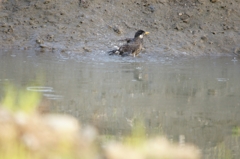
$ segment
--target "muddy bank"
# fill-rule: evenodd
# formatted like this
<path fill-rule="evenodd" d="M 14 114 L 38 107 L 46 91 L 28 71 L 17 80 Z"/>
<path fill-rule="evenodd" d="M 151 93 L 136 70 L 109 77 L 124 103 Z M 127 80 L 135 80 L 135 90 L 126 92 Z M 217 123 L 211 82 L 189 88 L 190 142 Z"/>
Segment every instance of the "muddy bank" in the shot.
<path fill-rule="evenodd" d="M 123 0 L 119 1 L 113 0 L 74 0 L 70 1 L 64 0 L 35 0 L 31 1 L 27 0 L 23 0 L 19 1 L 15 0 L 2 1 L 0 12 L 0 48 L 9 49 L 9 48 L 30 49 L 50 50 L 63 52 L 68 51 L 79 53 L 90 52 L 103 52 L 107 51 L 117 44 L 119 39 L 132 36 L 136 30 L 141 29 L 152 32 L 145 40 L 145 53 L 152 53 L 166 55 L 204 55 L 208 54 L 219 55 L 240 55 L 240 28 L 240 19 L 239 0 L 233 0 L 226 1 L 216 0 L 143 0 L 139 1 L 133 0 Z"/>

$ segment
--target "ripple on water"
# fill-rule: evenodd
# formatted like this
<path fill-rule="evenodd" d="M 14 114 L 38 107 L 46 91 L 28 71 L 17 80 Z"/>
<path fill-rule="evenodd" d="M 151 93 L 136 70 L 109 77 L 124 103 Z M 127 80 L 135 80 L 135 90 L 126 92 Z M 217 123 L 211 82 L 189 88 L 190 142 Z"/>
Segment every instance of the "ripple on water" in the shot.
<path fill-rule="evenodd" d="M 51 94 L 49 93 L 54 92 L 53 87 L 37 86 L 30 86 L 32 87 L 27 87 L 27 89 L 28 91 L 41 92 L 43 93 L 43 96 L 51 100 L 58 100 L 63 98 L 63 96 L 61 95 Z"/>
<path fill-rule="evenodd" d="M 93 52 L 95 53 L 85 54 L 78 54 L 70 53 L 73 55 L 69 55 L 70 59 L 71 59 L 78 62 L 96 62 L 100 63 L 104 62 L 110 62 L 129 63 L 133 63 L 137 62 L 139 63 L 143 62 L 152 63 L 168 63 L 169 65 L 169 61 L 171 64 L 171 62 L 176 59 L 173 57 L 165 57 L 160 54 L 162 53 L 157 54 L 153 53 L 145 53 L 141 54 L 137 57 L 128 56 L 124 57 L 120 56 L 110 56 L 105 52 Z M 63 57 L 59 57 L 60 59 Z"/>
<path fill-rule="evenodd" d="M 220 82 L 225 82 L 229 80 L 228 78 L 217 78 L 217 81 Z"/>
<path fill-rule="evenodd" d="M 38 86 L 30 86 L 32 87 L 27 87 L 28 92 L 29 91 L 42 92 L 54 92 L 53 88 L 52 87 Z"/>
<path fill-rule="evenodd" d="M 43 96 L 49 99 L 54 100 L 58 100 L 63 98 L 63 96 L 59 95 L 52 94 L 48 94 L 44 93 Z"/>

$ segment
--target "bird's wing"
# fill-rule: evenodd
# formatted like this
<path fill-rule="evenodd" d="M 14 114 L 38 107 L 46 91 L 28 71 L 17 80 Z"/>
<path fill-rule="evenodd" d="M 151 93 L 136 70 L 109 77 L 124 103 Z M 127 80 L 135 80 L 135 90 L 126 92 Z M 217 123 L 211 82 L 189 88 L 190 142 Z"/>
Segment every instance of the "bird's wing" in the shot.
<path fill-rule="evenodd" d="M 134 39 L 130 38 L 124 38 L 126 39 L 121 39 L 117 41 L 127 41 L 125 42 L 129 43 Z"/>
<path fill-rule="evenodd" d="M 123 53 L 132 53 L 139 48 L 140 45 L 136 43 L 132 42 L 130 42 L 126 44 L 121 46 L 119 49 L 120 52 Z"/>

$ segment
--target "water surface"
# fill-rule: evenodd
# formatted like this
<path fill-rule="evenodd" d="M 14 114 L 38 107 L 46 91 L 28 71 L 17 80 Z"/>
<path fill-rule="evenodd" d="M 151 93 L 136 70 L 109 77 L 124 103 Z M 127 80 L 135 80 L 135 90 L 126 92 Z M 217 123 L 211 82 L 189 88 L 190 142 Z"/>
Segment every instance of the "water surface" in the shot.
<path fill-rule="evenodd" d="M 179 137 L 184 137 L 186 141 L 194 144 L 200 147 L 204 153 L 204 158 L 218 158 L 220 152 L 223 157 L 231 155 L 238 158 L 240 155 L 238 151 L 240 141 L 238 136 L 234 135 L 233 130 L 240 125 L 240 60 L 232 57 L 200 57 L 196 58 L 182 57 L 162 57 L 158 55 L 143 54 L 137 58 L 129 57 L 125 58 L 112 56 L 108 56 L 104 53 L 86 54 L 85 55 L 66 53 L 46 53 L 19 51 L 2 51 L 0 54 L 0 83 L 2 88 L 7 80 L 30 91 L 40 91 L 48 102 L 52 111 L 70 114 L 75 116 L 84 124 L 90 123 L 96 125 L 102 134 L 115 135 L 117 136 L 129 133 L 136 120 L 140 120 L 144 122 L 148 135 L 165 135 L 169 138 L 178 141 Z M 33 82 L 40 76 L 44 76 L 45 80 L 44 84 L 40 86 L 30 86 L 29 83 Z M 224 151 L 215 151 L 219 149 Z"/>

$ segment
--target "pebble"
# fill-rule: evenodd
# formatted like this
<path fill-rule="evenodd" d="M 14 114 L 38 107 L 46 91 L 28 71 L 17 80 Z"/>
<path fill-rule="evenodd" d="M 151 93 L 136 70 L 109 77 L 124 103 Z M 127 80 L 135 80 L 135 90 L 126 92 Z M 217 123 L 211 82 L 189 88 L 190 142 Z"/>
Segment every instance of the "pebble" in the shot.
<path fill-rule="evenodd" d="M 234 53 L 238 55 L 240 55 L 240 47 L 239 49 L 238 47 L 234 49 Z"/>
<path fill-rule="evenodd" d="M 42 42 L 42 40 L 38 39 L 37 38 L 36 43 L 41 44 Z"/>
<path fill-rule="evenodd" d="M 153 5 L 149 5 L 149 10 L 153 13 L 155 11 L 155 7 Z"/>
<path fill-rule="evenodd" d="M 42 3 L 46 4 L 50 3 L 50 0 L 46 0 Z"/>
<path fill-rule="evenodd" d="M 87 47 L 83 47 L 83 50 L 87 52 L 91 52 L 91 49 Z"/>
<path fill-rule="evenodd" d="M 202 36 L 201 39 L 201 40 L 206 41 L 207 39 L 207 37 L 206 36 Z"/>
<path fill-rule="evenodd" d="M 210 2 L 214 3 L 218 1 L 216 0 L 210 0 Z"/>
<path fill-rule="evenodd" d="M 7 13 L 1 12 L 0 13 L 0 18 L 7 17 L 9 16 Z"/>
<path fill-rule="evenodd" d="M 116 26 L 114 26 L 113 29 L 113 31 L 119 34 L 123 33 L 122 32 L 120 28 Z"/>

